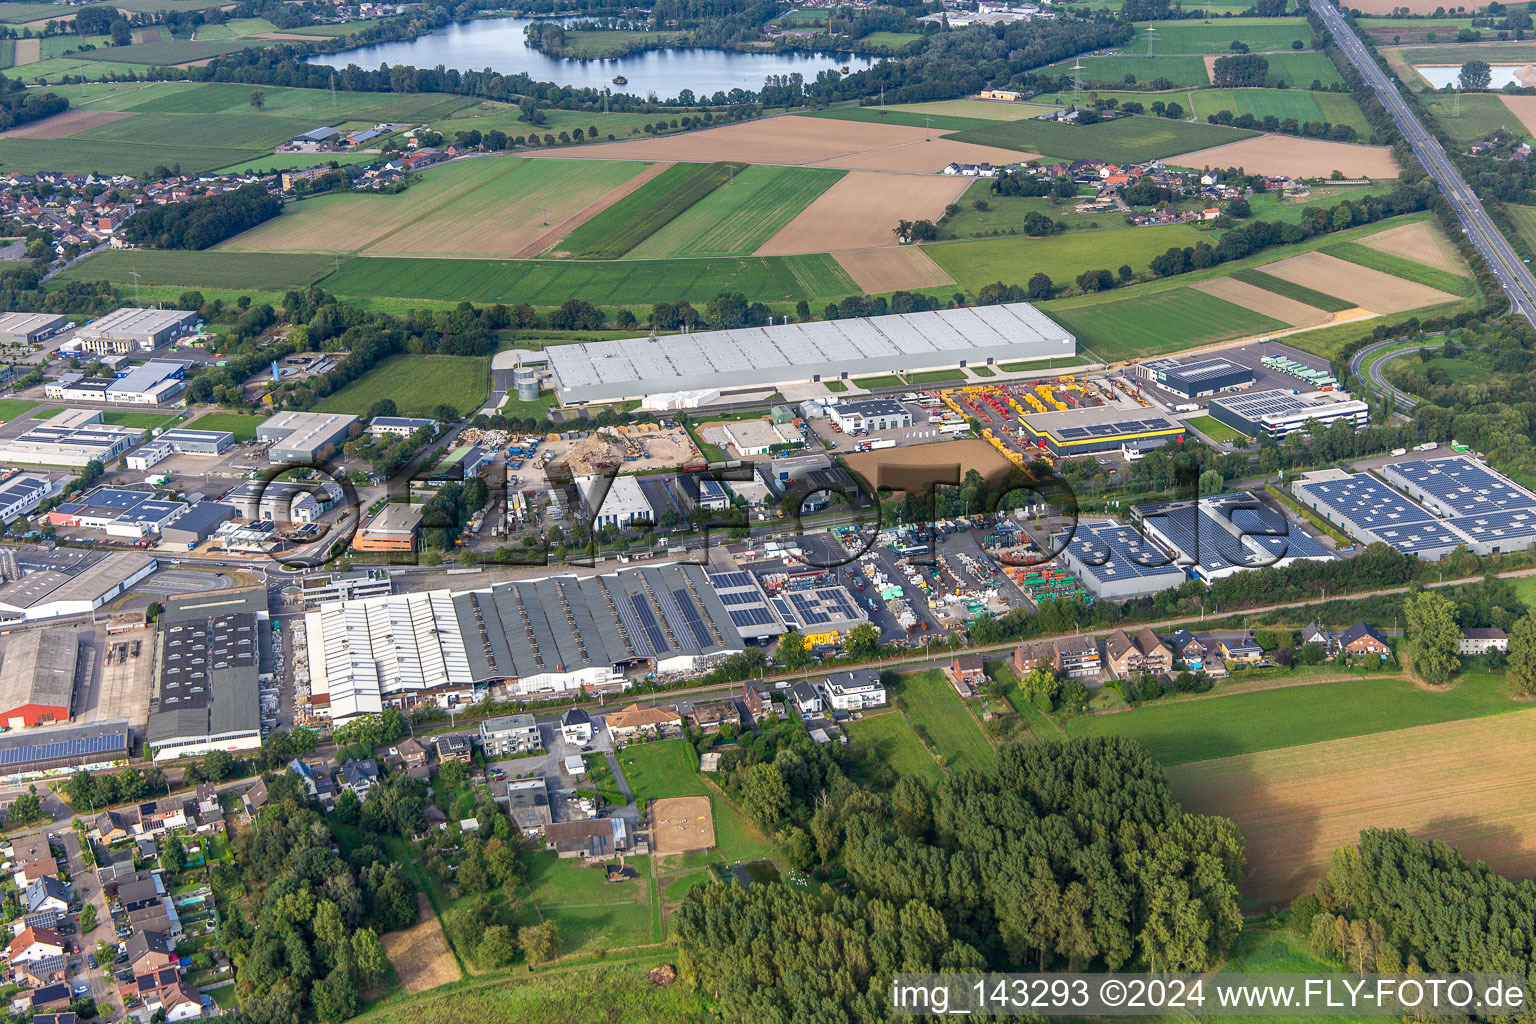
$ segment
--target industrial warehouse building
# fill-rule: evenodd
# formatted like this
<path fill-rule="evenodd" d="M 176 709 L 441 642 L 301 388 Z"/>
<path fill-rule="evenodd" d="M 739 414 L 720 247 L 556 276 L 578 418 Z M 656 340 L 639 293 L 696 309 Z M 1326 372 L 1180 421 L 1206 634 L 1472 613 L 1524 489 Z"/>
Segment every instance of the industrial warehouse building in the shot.
<path fill-rule="evenodd" d="M 1226 357 L 1212 357 L 1203 359 L 1182 361 L 1174 358 L 1158 358 L 1141 363 L 1137 368 L 1138 374 L 1158 387 L 1184 398 L 1198 398 L 1224 391 L 1235 391 L 1251 385 L 1255 379 L 1254 371 Z"/>
<path fill-rule="evenodd" d="M 31 514 L 47 499 L 59 490 L 65 478 L 61 477 L 56 480 L 42 473 L 18 473 L 0 482 L 0 523 L 7 523 L 17 517 Z"/>
<path fill-rule="evenodd" d="M 437 421 L 431 419 L 390 416 L 376 416 L 369 422 L 368 433 L 375 437 L 390 435 L 408 438 L 423 427 L 429 427 L 435 432 L 438 426 Z"/>
<path fill-rule="evenodd" d="M 614 477 L 594 476 L 579 477 L 575 481 L 593 528 L 600 529 L 607 527 L 625 528 L 639 522 L 655 522 L 655 513 L 637 478 L 628 474 Z"/>
<path fill-rule="evenodd" d="M 402 502 L 393 502 L 385 505 L 383 509 L 361 529 L 352 542 L 352 548 L 361 551 L 390 551 L 409 552 L 414 550 L 416 538 L 423 516 L 421 507 Z"/>
<path fill-rule="evenodd" d="M 1195 499 L 1148 503 L 1133 507 L 1132 516 L 1141 523 L 1147 537 L 1173 557 L 1173 561 L 1207 583 L 1241 572 L 1261 568 L 1284 568 L 1298 561 L 1332 561 L 1336 556 L 1312 537 L 1292 527 L 1284 515 L 1260 501 L 1249 491 L 1237 491 Z"/>
<path fill-rule="evenodd" d="M 855 319 L 822 321 L 557 346 L 547 349 L 558 397 L 565 404 L 628 399 L 690 391 L 705 392 L 703 400 L 728 390 L 755 389 L 800 382 L 845 379 L 852 374 L 864 375 L 1049 358 L 1076 354 L 1075 337 L 1027 302 Z"/>
<path fill-rule="evenodd" d="M 232 506 L 212 501 L 202 501 L 187 507 L 181 514 L 160 528 L 161 543 L 168 545 L 184 545 L 190 550 L 213 534 L 220 525 L 236 517 L 236 509 Z"/>
<path fill-rule="evenodd" d="M 0 315 L 0 343 L 6 344 L 25 345 L 34 344 L 51 336 L 62 330 L 67 322 L 67 317 L 62 315 L 20 312 L 7 312 Z"/>
<path fill-rule="evenodd" d="M 1383 478 L 1443 517 L 1449 527 L 1467 537 L 1469 548 L 1481 555 L 1525 550 L 1536 544 L 1536 494 L 1480 462 L 1461 454 L 1445 458 L 1398 463 L 1382 467 Z"/>
<path fill-rule="evenodd" d="M 259 694 L 263 675 L 261 661 L 262 634 L 268 617 L 267 596 L 264 586 L 167 597 L 155 640 L 154 678 L 145 751 L 155 761 L 202 754 L 215 750 L 235 752 L 259 748 L 261 741 Z"/>
<path fill-rule="evenodd" d="M 92 724 L 55 727 L 42 731 L 18 731 L 0 735 L 0 781 L 10 783 L 38 778 L 68 770 L 106 770 L 126 764 L 130 755 L 132 734 L 126 719 Z"/>
<path fill-rule="evenodd" d="M 17 437 L 0 440 L 0 462 L 13 462 L 71 467 L 83 467 L 93 460 L 108 465 L 140 440 L 144 433 L 140 429 L 108 425 L 101 422 L 102 414 L 98 411 L 82 409 L 66 409 L 50 419 L 39 421 Z"/>
<path fill-rule="evenodd" d="M 828 413 L 832 421 L 844 432 L 869 431 L 912 427 L 912 415 L 901 403 L 893 399 L 871 399 L 839 403 L 830 407 Z"/>
<path fill-rule="evenodd" d="M 105 389 L 104 397 L 107 404 L 157 406 L 170 404 L 180 399 L 185 391 L 185 372 L 189 363 L 173 360 L 151 360 L 120 373 L 115 381 Z"/>
<path fill-rule="evenodd" d="M 154 558 L 140 551 L 108 552 L 98 557 L 81 559 L 68 569 L 39 569 L 0 586 L 0 622 L 43 619 L 66 615 L 88 614 L 119 596 L 153 573 L 159 565 Z"/>
<path fill-rule="evenodd" d="M 1107 600 L 1122 601 L 1155 593 L 1178 586 L 1187 578 L 1185 572 L 1174 564 L 1172 559 L 1147 541 L 1132 527 L 1111 522 L 1079 522 L 1072 531 L 1056 534 L 1051 539 L 1051 547 L 1063 565 L 1084 584 L 1095 597 Z"/>
<path fill-rule="evenodd" d="M 129 469 L 140 470 L 148 469 L 174 454 L 218 456 L 234 445 L 234 438 L 232 432 L 178 428 L 165 431 L 152 441 L 128 455 L 126 461 Z"/>
<path fill-rule="evenodd" d="M 1365 543 L 1382 542 L 1401 552 L 1431 561 L 1445 557 L 1469 539 L 1438 519 L 1426 509 L 1392 489 L 1368 473 L 1350 474 L 1338 468 L 1304 474 L 1292 484 L 1292 493 L 1296 500 L 1345 532 Z"/>
<path fill-rule="evenodd" d="M 17 631 L 6 642 L 0 662 L 0 723 L 10 729 L 65 722 L 69 719 L 78 658 L 79 641 L 73 630 L 49 630 L 40 628 Z"/>
<path fill-rule="evenodd" d="M 242 483 L 225 495 L 223 500 L 236 508 L 238 519 L 276 522 L 309 523 L 320 517 L 323 503 L 316 497 L 317 485 L 281 480 L 255 480 Z"/>
<path fill-rule="evenodd" d="M 75 332 L 83 351 L 101 354 L 122 353 L 136 350 L 149 351 L 192 331 L 198 322 L 197 312 L 178 310 L 144 309 L 124 307 L 98 318 Z"/>
<path fill-rule="evenodd" d="M 1032 414 L 1019 417 L 1027 435 L 1057 456 L 1069 456 L 1123 450 L 1143 451 L 1171 443 L 1182 443 L 1186 432 L 1185 426 L 1165 416 L 1146 410 L 1133 411 L 1112 406 Z"/>
<path fill-rule="evenodd" d="M 56 526 L 103 530 L 108 536 L 138 539 L 159 532 L 164 525 L 188 509 L 187 503 L 177 499 L 156 496 L 153 492 L 102 487 L 98 487 L 71 501 L 55 506 L 47 515 L 48 522 Z"/>
<path fill-rule="evenodd" d="M 268 418 L 257 427 L 256 438 L 270 443 L 268 458 L 272 464 L 315 465 L 328 460 L 347 438 L 352 428 L 358 421 L 357 416 L 297 411 L 287 411 Z"/>
<path fill-rule="evenodd" d="M 1365 426 L 1369 421 L 1369 406 L 1362 401 L 1354 400 L 1345 392 L 1316 392 L 1299 395 L 1276 389 L 1215 398 L 1209 403 L 1209 412 L 1214 418 L 1250 437 L 1257 437 L 1264 433 L 1273 438 L 1280 438 L 1307 428 L 1310 423 L 1316 422 L 1327 426 L 1342 420 L 1356 428 Z"/>

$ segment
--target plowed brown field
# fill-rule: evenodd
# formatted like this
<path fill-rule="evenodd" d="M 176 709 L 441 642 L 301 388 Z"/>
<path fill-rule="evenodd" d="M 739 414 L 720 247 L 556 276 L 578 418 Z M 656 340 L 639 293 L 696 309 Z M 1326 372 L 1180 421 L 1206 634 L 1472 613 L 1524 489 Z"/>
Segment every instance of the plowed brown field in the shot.
<path fill-rule="evenodd" d="M 1330 318 L 1327 312 L 1301 302 L 1231 278 L 1217 278 L 1192 284 L 1195 289 L 1294 326 L 1309 326 L 1322 323 Z"/>
<path fill-rule="evenodd" d="M 1433 267 L 1457 274 L 1467 274 L 1467 269 L 1459 256 L 1436 226 L 1431 221 L 1419 221 L 1381 232 L 1359 239 L 1360 244 L 1380 251 L 1394 254 Z"/>
<path fill-rule="evenodd" d="M 1167 158 L 1166 163 L 1174 166 L 1198 168 L 1211 167 L 1241 167 L 1252 173 L 1279 174 L 1310 178 L 1325 177 L 1337 170 L 1350 177 L 1395 178 L 1399 168 L 1389 149 L 1280 135 L 1265 135 L 1259 137 Z"/>
<path fill-rule="evenodd" d="M 935 263 L 920 247 L 908 245 L 836 252 L 833 256 L 859 287 L 870 295 L 904 289 L 914 289 L 953 284 L 953 278 Z"/>
<path fill-rule="evenodd" d="M 756 255 L 786 255 L 878 247 L 897 243 L 893 230 L 898 220 L 938 219 L 947 205 L 956 201 L 974 179 L 953 176 L 903 175 L 855 170 L 844 176 L 758 249 Z"/>
<path fill-rule="evenodd" d="M 5 138 L 60 139 L 88 129 L 134 116 L 133 112 L 71 110 L 4 132 Z"/>
<path fill-rule="evenodd" d="M 1399 312 L 1456 300 L 1457 296 L 1340 259 L 1321 252 L 1309 252 L 1304 254 L 1260 266 L 1263 272 L 1383 314 Z"/>

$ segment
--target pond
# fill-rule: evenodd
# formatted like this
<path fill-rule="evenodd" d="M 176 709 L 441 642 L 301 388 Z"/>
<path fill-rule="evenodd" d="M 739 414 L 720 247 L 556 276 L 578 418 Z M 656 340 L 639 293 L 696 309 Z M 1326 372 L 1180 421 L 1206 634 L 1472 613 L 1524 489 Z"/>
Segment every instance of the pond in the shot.
<path fill-rule="evenodd" d="M 382 64 L 432 68 L 439 65 L 462 71 L 490 69 L 503 74 L 527 73 L 532 79 L 580 88 L 607 89 L 643 97 L 653 91 L 660 100 L 675 98 L 685 87 L 701 97 L 735 88 L 758 90 L 767 76 L 800 73 L 810 82 L 823 70 L 848 66 L 852 72 L 873 66 L 875 59 L 853 55 L 778 53 L 749 53 L 703 48 L 657 50 L 609 60 L 579 60 L 549 56 L 527 44 L 524 31 L 535 19 L 504 18 L 457 22 L 414 40 L 376 44 L 310 58 L 311 62 L 341 68 L 353 63 L 372 70 Z M 611 80 L 619 75 L 627 79 L 626 85 L 615 85 Z"/>
<path fill-rule="evenodd" d="M 1497 90 L 1508 84 L 1517 86 L 1536 85 L 1536 73 L 1531 72 L 1531 64 L 1490 64 L 1491 76 L 1490 89 Z M 1415 65 L 1415 70 L 1435 88 L 1440 89 L 1458 84 L 1461 68 L 1459 64 L 1450 65 Z"/>
<path fill-rule="evenodd" d="M 730 865 L 729 871 L 733 880 L 744 888 L 748 888 L 754 884 L 772 884 L 781 881 L 781 874 L 773 862 L 766 860 L 754 860 Z"/>

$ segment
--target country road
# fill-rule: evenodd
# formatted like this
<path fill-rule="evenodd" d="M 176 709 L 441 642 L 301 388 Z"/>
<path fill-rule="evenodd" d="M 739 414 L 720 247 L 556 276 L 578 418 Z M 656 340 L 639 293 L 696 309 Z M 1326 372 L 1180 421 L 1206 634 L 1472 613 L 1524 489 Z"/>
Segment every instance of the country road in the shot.
<path fill-rule="evenodd" d="M 1396 83 L 1382 71 L 1362 42 L 1330 0 L 1309 0 L 1312 9 L 1327 27 L 1342 50 L 1391 115 L 1414 152 L 1456 212 L 1464 229 L 1509 298 L 1512 310 L 1536 327 L 1536 279 L 1490 218 L 1485 208 L 1455 167 L 1436 138 L 1418 120 L 1398 90 Z"/>

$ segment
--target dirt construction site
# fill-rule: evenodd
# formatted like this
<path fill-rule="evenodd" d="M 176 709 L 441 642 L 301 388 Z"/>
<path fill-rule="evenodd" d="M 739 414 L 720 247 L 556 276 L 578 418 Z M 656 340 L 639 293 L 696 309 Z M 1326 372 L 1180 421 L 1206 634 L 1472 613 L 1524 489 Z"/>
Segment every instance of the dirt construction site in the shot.
<path fill-rule="evenodd" d="M 549 434 L 537 457 L 517 472 L 520 488 L 545 486 L 552 477 L 559 480 L 599 474 L 617 469 L 630 473 L 672 469 L 702 469 L 708 464 L 685 430 L 680 427 L 663 428 L 654 423 L 600 428 L 577 435 Z"/>
<path fill-rule="evenodd" d="M 652 849 L 658 856 L 695 851 L 713 849 L 715 845 L 715 833 L 710 798 L 705 796 L 656 799 L 650 804 Z"/>

